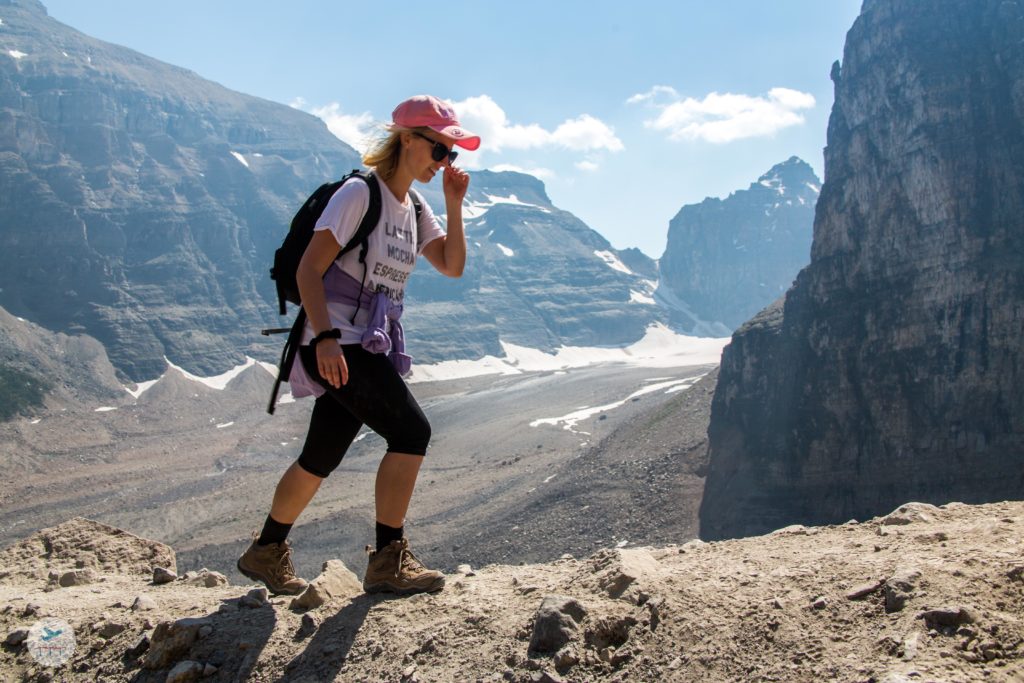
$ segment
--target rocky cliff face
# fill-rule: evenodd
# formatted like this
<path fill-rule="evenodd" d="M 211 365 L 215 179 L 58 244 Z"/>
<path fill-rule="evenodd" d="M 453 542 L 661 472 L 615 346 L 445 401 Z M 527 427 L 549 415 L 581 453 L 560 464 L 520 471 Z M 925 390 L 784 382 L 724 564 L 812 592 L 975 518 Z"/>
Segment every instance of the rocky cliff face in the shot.
<path fill-rule="evenodd" d="M 0 279 L 0 303 L 12 312 L 54 330 L 89 333 L 106 345 L 116 366 L 133 379 L 149 379 L 164 372 L 164 355 L 206 375 L 226 369 L 253 352 L 254 331 L 272 321 L 271 290 L 266 267 L 293 210 L 315 185 L 358 164 L 357 154 L 334 137 L 318 119 L 291 108 L 235 93 L 181 69 L 85 36 L 47 17 L 41 4 L 27 0 L 0 3 Z"/>
<path fill-rule="evenodd" d="M 833 66 L 836 97 L 829 125 L 825 182 L 817 205 L 811 261 L 787 295 L 738 330 L 725 351 L 710 424 L 710 466 L 701 513 L 701 536 L 716 538 L 756 533 L 795 522 L 831 522 L 868 517 L 905 499 L 987 501 L 1024 495 L 1024 377 L 1020 356 L 1024 327 L 1024 3 L 995 0 L 945 0 L 924 4 L 908 0 L 868 0 L 848 35 L 842 66 Z"/>
<path fill-rule="evenodd" d="M 694 319 L 718 324 L 727 335 L 787 290 L 801 268 L 808 264 L 815 207 L 821 183 L 809 165 L 795 156 L 769 170 L 747 189 L 733 193 L 726 199 L 708 198 L 699 204 L 684 206 L 670 223 L 666 250 L 660 261 L 659 298 L 686 304 L 690 317 L 681 309 L 673 317 L 684 329 L 698 329 Z"/>

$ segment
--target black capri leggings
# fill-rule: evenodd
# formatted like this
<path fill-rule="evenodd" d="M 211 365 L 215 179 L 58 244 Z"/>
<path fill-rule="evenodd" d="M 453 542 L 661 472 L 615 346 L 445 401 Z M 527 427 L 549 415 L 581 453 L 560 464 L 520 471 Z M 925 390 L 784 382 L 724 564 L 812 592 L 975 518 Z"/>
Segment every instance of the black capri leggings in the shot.
<path fill-rule="evenodd" d="M 388 451 L 425 456 L 431 433 L 429 422 L 403 380 L 385 355 L 368 352 L 358 344 L 341 346 L 349 371 L 348 382 L 336 390 L 319 373 L 314 349 L 308 346 L 299 346 L 299 356 L 307 373 L 327 391 L 315 401 L 305 443 L 298 460 L 300 466 L 312 474 L 325 478 L 337 467 L 364 423 L 386 440 Z"/>

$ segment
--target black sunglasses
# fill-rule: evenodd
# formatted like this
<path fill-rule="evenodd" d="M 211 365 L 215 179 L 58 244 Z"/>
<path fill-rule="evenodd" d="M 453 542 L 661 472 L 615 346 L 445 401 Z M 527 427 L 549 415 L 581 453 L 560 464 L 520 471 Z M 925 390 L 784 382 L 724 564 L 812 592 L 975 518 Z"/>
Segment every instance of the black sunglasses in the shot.
<path fill-rule="evenodd" d="M 432 143 L 433 147 L 431 153 L 431 158 L 436 162 L 442 161 L 447 157 L 448 163 L 453 164 L 459 153 L 451 149 L 440 142 L 434 140 L 419 132 L 413 131 L 413 134 Z"/>

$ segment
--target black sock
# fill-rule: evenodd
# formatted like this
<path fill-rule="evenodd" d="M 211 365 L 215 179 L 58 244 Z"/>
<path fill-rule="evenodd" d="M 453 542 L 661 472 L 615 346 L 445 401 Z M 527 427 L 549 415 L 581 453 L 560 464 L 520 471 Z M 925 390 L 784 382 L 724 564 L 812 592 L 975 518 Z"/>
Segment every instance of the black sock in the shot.
<path fill-rule="evenodd" d="M 389 545 L 392 540 L 401 540 L 404 536 L 404 527 L 395 528 L 376 522 L 376 550 L 380 550 Z"/>
<path fill-rule="evenodd" d="M 293 524 L 283 524 L 278 522 L 268 515 L 261 534 L 257 540 L 257 545 L 265 545 L 283 542 L 287 537 Z"/>

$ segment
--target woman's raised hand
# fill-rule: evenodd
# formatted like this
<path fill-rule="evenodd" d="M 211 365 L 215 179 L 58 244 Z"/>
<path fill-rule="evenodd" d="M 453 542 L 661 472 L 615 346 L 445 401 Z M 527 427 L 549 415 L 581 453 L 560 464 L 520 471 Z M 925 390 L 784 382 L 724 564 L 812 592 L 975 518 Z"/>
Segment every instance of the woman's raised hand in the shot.
<path fill-rule="evenodd" d="M 449 165 L 444 166 L 443 181 L 443 189 L 446 203 L 455 202 L 461 204 L 466 194 L 468 188 L 470 176 L 467 172 L 459 168 Z"/>

